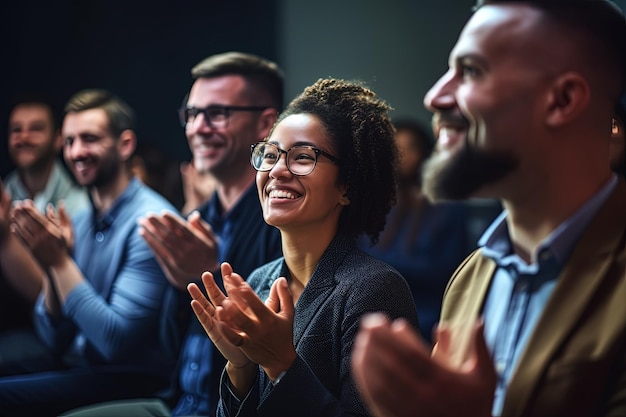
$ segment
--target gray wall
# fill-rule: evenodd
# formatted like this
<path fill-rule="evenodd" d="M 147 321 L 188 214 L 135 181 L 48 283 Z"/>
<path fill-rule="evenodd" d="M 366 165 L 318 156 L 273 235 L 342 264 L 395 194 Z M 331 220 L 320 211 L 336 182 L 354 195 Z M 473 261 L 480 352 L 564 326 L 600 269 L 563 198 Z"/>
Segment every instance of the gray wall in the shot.
<path fill-rule="evenodd" d="M 440 0 L 434 1 L 412 0 L 319 0 L 314 2 L 298 0 L 278 0 L 279 23 L 278 58 L 287 75 L 286 99 L 291 99 L 305 87 L 321 77 L 334 77 L 362 80 L 395 108 L 392 117 L 414 116 L 428 123 L 431 114 L 423 108 L 423 97 L 429 88 L 447 68 L 447 56 L 469 14 L 475 0 Z"/>

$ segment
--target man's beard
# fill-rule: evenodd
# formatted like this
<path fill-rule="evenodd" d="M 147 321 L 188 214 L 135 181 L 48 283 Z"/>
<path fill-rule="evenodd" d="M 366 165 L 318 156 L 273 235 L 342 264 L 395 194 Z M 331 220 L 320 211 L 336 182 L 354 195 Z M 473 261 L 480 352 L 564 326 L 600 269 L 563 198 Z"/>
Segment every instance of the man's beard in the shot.
<path fill-rule="evenodd" d="M 116 181 L 122 168 L 122 166 L 125 162 L 121 161 L 119 157 L 114 150 L 110 150 L 99 160 L 99 166 L 92 180 L 82 185 L 91 188 L 103 188 L 108 186 Z"/>
<path fill-rule="evenodd" d="M 507 152 L 497 151 L 486 151 L 474 148 L 466 143 L 464 147 L 451 156 L 444 156 L 436 152 L 425 162 L 422 173 L 423 194 L 432 202 L 448 200 L 464 200 L 471 197 L 484 186 L 495 182 L 503 178 L 518 166 L 518 159 L 513 155 Z"/>

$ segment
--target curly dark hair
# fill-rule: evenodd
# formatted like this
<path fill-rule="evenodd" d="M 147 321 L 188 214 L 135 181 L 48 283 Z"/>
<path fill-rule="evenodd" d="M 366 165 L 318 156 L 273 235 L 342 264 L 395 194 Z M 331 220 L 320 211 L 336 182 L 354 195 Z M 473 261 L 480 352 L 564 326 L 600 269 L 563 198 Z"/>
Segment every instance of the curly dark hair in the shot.
<path fill-rule="evenodd" d="M 314 115 L 320 119 L 328 136 L 334 145 L 339 161 L 338 184 L 346 187 L 346 195 L 351 203 L 343 209 L 339 222 L 339 231 L 355 239 L 362 234 L 367 234 L 375 245 L 379 234 L 384 228 L 387 214 L 396 200 L 396 174 L 398 153 L 394 140 L 394 129 L 388 113 L 391 108 L 371 90 L 359 82 L 331 78 L 318 80 L 293 99 L 279 117 L 276 124 L 290 115 L 306 113 Z"/>

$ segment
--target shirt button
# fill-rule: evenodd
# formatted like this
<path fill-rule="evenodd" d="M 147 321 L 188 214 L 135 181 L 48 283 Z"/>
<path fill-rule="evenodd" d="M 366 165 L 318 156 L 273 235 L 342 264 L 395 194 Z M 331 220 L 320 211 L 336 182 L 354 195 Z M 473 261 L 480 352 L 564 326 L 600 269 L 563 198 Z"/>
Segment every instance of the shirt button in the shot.
<path fill-rule="evenodd" d="M 199 367 L 197 363 L 196 362 L 192 362 L 190 365 L 190 369 L 194 371 L 198 370 Z"/>
<path fill-rule="evenodd" d="M 496 361 L 495 365 L 496 371 L 498 374 L 502 374 L 505 370 L 506 369 L 506 365 L 505 361 L 501 360 L 500 361 Z"/>
<path fill-rule="evenodd" d="M 104 241 L 104 234 L 100 231 L 95 234 L 95 238 L 96 242 L 100 243 Z"/>

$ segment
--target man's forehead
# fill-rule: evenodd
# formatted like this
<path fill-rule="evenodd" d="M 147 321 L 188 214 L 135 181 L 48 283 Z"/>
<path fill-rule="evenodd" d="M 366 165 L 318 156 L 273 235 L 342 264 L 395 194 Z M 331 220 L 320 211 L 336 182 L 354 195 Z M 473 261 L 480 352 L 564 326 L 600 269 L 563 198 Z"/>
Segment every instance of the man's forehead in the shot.
<path fill-rule="evenodd" d="M 520 3 L 506 4 L 488 5 L 480 8 L 472 15 L 464 27 L 453 50 L 452 55 L 463 55 L 477 52 L 487 44 L 491 47 L 501 46 L 510 49 L 517 44 L 532 42 L 533 37 L 528 35 L 536 34 L 539 41 L 538 27 L 537 23 L 541 15 L 539 11 L 529 6 Z"/>

